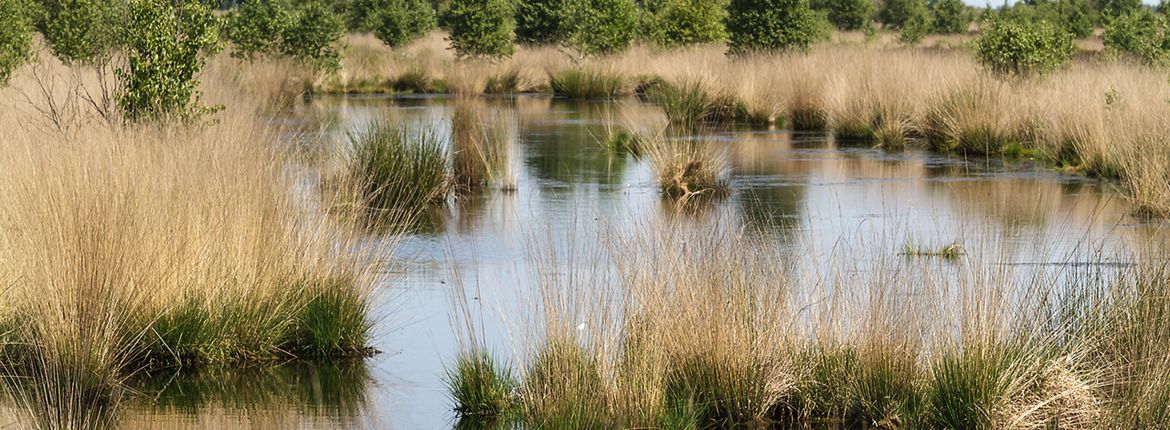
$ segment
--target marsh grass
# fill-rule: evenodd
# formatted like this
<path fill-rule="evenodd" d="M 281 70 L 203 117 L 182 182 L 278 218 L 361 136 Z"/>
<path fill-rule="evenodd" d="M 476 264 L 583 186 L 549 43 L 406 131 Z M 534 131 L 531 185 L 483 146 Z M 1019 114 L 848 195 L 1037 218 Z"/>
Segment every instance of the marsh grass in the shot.
<path fill-rule="evenodd" d="M 448 173 L 448 158 L 445 145 L 437 130 L 432 128 L 374 123 L 362 130 L 350 133 L 349 138 L 350 147 L 347 165 L 347 180 L 359 189 L 362 205 L 380 211 L 388 212 L 403 218 L 413 218 L 421 215 L 428 206 L 444 203 L 451 188 L 452 181 Z"/>
<path fill-rule="evenodd" d="M 516 190 L 519 174 L 517 165 L 516 144 L 518 123 L 513 116 L 497 114 L 492 116 L 485 115 L 483 106 L 478 101 L 460 98 L 454 102 L 452 120 L 452 174 L 456 191 L 462 193 L 470 193 L 492 188 L 507 192 Z"/>
<path fill-rule="evenodd" d="M 600 100 L 613 99 L 631 93 L 626 78 L 618 74 L 590 68 L 570 69 L 552 73 L 549 79 L 549 86 L 554 94 L 571 99 L 582 100 Z"/>
<path fill-rule="evenodd" d="M 683 129 L 695 130 L 707 126 L 711 126 L 733 121 L 736 113 L 736 103 L 733 98 L 712 92 L 701 81 L 673 83 L 665 81 L 657 81 L 643 90 L 646 98 L 661 107 L 672 126 Z"/>
<path fill-rule="evenodd" d="M 963 248 L 957 241 L 938 248 L 933 248 L 908 242 L 904 246 L 901 254 L 908 257 L 938 257 L 951 261 L 956 260 L 966 254 Z"/>
<path fill-rule="evenodd" d="M 469 351 L 460 355 L 446 377 L 448 388 L 456 405 L 456 412 L 463 417 L 473 417 L 477 419 L 500 419 L 512 411 L 517 384 L 510 368 L 499 363 L 487 351 Z"/>
<path fill-rule="evenodd" d="M 660 190 L 664 195 L 673 199 L 686 200 L 699 195 L 721 196 L 729 192 L 728 177 L 730 170 L 726 155 L 716 142 L 697 140 L 684 137 L 678 138 L 669 136 L 668 128 L 661 128 L 656 131 L 642 132 L 635 137 L 638 147 L 640 156 L 648 161 L 655 173 Z"/>

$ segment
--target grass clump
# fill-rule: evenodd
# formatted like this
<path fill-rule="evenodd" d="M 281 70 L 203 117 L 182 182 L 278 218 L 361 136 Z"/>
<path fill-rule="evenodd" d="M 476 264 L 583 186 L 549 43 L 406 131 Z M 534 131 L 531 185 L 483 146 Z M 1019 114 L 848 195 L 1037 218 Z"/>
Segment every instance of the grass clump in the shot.
<path fill-rule="evenodd" d="M 414 129 L 404 126 L 392 126 L 376 122 L 363 130 L 350 135 L 351 153 L 347 168 L 349 177 L 359 189 L 361 201 L 370 208 L 410 217 L 416 216 L 429 205 L 444 201 L 450 188 L 447 154 L 436 130 L 421 128 Z"/>
<path fill-rule="evenodd" d="M 1011 112 L 1005 112 L 1003 108 L 1007 89 L 1001 84 L 993 82 L 983 82 L 973 85 L 958 88 L 937 99 L 928 106 L 923 131 L 930 145 L 939 150 L 977 154 L 996 155 L 1013 143 L 1019 142 L 1016 136 L 1018 118 L 1013 118 Z"/>
<path fill-rule="evenodd" d="M 568 69 L 550 75 L 550 83 L 553 93 L 570 99 L 585 100 L 615 99 L 627 93 L 628 89 L 625 78 L 618 74 L 592 69 Z"/>
<path fill-rule="evenodd" d="M 723 123 L 735 120 L 736 104 L 731 98 L 712 93 L 700 81 L 677 83 L 658 81 L 645 89 L 646 98 L 661 107 L 672 126 L 688 129 L 696 129 L 703 126 Z"/>
<path fill-rule="evenodd" d="M 603 428 L 609 421 L 599 359 L 587 349 L 570 340 L 554 340 L 550 341 L 537 352 L 529 367 L 521 390 L 523 413 L 527 421 L 539 428 Z"/>
<path fill-rule="evenodd" d="M 452 118 L 452 174 L 455 190 L 461 193 L 476 192 L 493 186 L 502 191 L 515 191 L 518 179 L 517 167 L 513 163 L 515 159 L 515 138 L 513 126 L 514 118 L 502 117 L 490 122 L 485 118 L 481 107 L 476 101 L 461 99 L 456 101 Z"/>
<path fill-rule="evenodd" d="M 696 195 L 722 195 L 729 191 L 728 175 L 730 168 L 723 152 L 710 142 L 668 137 L 663 130 L 656 134 L 637 136 L 641 156 L 648 160 L 655 173 L 660 189 L 664 195 L 677 199 L 686 199 Z"/>
<path fill-rule="evenodd" d="M 518 386 L 510 368 L 500 365 L 487 351 L 468 351 L 458 357 L 452 369 L 448 371 L 447 378 L 448 389 L 455 403 L 455 410 L 463 417 L 473 417 L 477 419 L 498 418 L 508 415 L 513 405 L 513 397 Z"/>
<path fill-rule="evenodd" d="M 963 248 L 959 243 L 955 242 L 936 249 L 911 243 L 904 244 L 902 255 L 910 257 L 939 257 L 948 260 L 955 260 L 966 254 Z"/>

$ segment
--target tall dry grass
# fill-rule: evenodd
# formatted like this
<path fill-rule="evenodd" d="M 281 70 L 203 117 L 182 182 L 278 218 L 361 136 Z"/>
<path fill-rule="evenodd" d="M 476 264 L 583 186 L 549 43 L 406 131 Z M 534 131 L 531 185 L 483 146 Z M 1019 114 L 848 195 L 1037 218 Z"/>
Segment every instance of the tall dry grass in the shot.
<path fill-rule="evenodd" d="M 41 428 L 90 427 L 105 419 L 124 394 L 123 381 L 144 369 L 276 362 L 295 358 L 326 359 L 367 354 L 372 279 L 369 261 L 342 228 L 308 204 L 290 157 L 277 142 L 281 132 L 264 121 L 274 91 L 269 85 L 244 86 L 229 66 L 213 64 L 203 76 L 205 101 L 223 104 L 228 112 L 198 126 L 155 124 L 135 126 L 101 120 L 92 113 L 71 117 L 67 126 L 48 118 L 43 102 L 82 103 L 68 92 L 93 84 L 84 80 L 51 82 L 47 79 L 70 79 L 71 73 L 22 74 L 0 93 L 0 104 L 15 107 L 0 112 L 0 126 L 6 131 L 0 142 L 0 258 L 0 315 L 7 333 L 3 361 L 10 392 L 26 414 L 23 425 Z M 41 66 L 59 72 L 65 67 L 42 55 Z"/>
<path fill-rule="evenodd" d="M 867 254 L 867 264 L 841 254 L 828 273 L 803 273 L 793 269 L 795 256 L 758 237 L 723 227 L 700 227 L 667 221 L 664 225 L 601 229 L 599 251 L 555 235 L 532 242 L 533 284 L 519 287 L 533 296 L 532 308 L 503 318 L 516 325 L 520 385 L 498 399 L 508 402 L 521 424 L 547 428 L 751 428 L 819 426 L 870 428 L 1075 429 L 1164 428 L 1169 424 L 1166 372 L 1170 354 L 1162 345 L 1168 321 L 1166 258 L 1157 253 L 1147 263 L 1108 274 L 1092 269 L 1021 274 L 1005 265 L 962 261 L 954 271 L 931 263 Z"/>

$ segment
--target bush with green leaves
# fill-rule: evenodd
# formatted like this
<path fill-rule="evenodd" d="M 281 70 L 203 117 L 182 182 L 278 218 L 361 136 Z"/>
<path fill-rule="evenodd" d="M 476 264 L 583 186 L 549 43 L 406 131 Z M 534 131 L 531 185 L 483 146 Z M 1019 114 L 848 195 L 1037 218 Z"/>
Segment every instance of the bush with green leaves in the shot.
<path fill-rule="evenodd" d="M 1006 75 L 1026 75 L 1046 73 L 1062 67 L 1070 61 L 1074 49 L 1071 35 L 1057 26 L 1046 21 L 1028 21 L 1001 18 L 992 20 L 984 26 L 982 34 L 975 42 L 976 55 L 981 64 L 995 73 Z"/>
<path fill-rule="evenodd" d="M 1105 46 L 1112 52 L 1131 55 L 1150 65 L 1161 65 L 1170 64 L 1170 23 L 1165 16 L 1156 14 L 1144 9 L 1139 10 L 1123 15 L 1111 21 L 1103 35 Z"/>
<path fill-rule="evenodd" d="M 389 46 L 398 47 L 422 37 L 435 28 L 437 24 L 433 7 L 425 0 L 384 0 L 382 7 L 375 12 L 372 20 L 373 30 L 376 37 Z"/>
<path fill-rule="evenodd" d="M 814 9 L 825 13 L 828 20 L 838 29 L 848 31 L 865 29 L 872 25 L 872 21 L 874 10 L 872 0 L 818 0 L 811 3 Z"/>
<path fill-rule="evenodd" d="M 67 64 L 84 63 L 91 63 L 107 57 L 121 45 L 125 27 L 126 3 L 122 1 L 100 0 L 41 0 L 41 15 L 37 23 L 37 28 L 47 42 L 54 55 Z"/>
<path fill-rule="evenodd" d="M 1125 15 L 1143 8 L 1140 0 L 1098 0 L 1098 7 L 1101 13 L 1107 20 L 1119 17 Z"/>
<path fill-rule="evenodd" d="M 727 0 L 660 0 L 646 3 L 646 10 L 649 14 L 649 37 L 659 46 L 672 47 L 721 41 L 726 38 L 725 22 L 727 18 Z"/>
<path fill-rule="evenodd" d="M 280 51 L 282 55 L 325 70 L 336 70 L 340 68 L 341 48 L 345 29 L 343 19 L 334 13 L 322 0 L 308 0 L 301 3 L 294 11 L 288 25 L 281 34 Z"/>
<path fill-rule="evenodd" d="M 971 19 L 966 7 L 962 0 L 929 0 L 928 7 L 933 22 L 932 29 L 933 32 L 945 34 L 958 34 L 967 32 Z"/>
<path fill-rule="evenodd" d="M 1027 3 L 1021 2 L 999 11 L 1000 18 L 1030 21 L 1046 21 L 1057 25 L 1077 37 L 1089 37 L 1100 17 L 1091 0 L 1033 0 Z"/>
<path fill-rule="evenodd" d="M 518 41 L 531 44 L 553 44 L 565 41 L 571 32 L 572 26 L 569 20 L 573 0 L 519 0 L 517 4 L 516 19 L 516 37 Z"/>
<path fill-rule="evenodd" d="M 925 0 L 883 0 L 879 9 L 878 14 L 879 19 L 886 28 L 895 29 L 900 29 L 913 19 L 924 15 L 928 15 L 929 11 Z"/>
<path fill-rule="evenodd" d="M 252 60 L 258 55 L 264 54 L 273 55 L 280 51 L 281 37 L 293 19 L 292 12 L 285 0 L 248 0 L 240 5 L 228 18 L 224 31 L 226 39 L 233 43 L 232 56 Z"/>
<path fill-rule="evenodd" d="M 126 29 L 126 67 L 117 73 L 123 84 L 118 99 L 118 105 L 125 118 L 132 121 L 172 118 L 192 121 L 207 109 L 199 106 L 197 73 L 203 68 L 207 57 L 218 49 L 215 17 L 207 6 L 197 1 L 145 0 L 130 0 L 129 5 L 128 25 Z"/>
<path fill-rule="evenodd" d="M 638 9 L 632 0 L 578 0 L 570 9 L 569 17 L 572 29 L 567 42 L 583 56 L 612 54 L 629 48 L 637 37 L 638 29 Z"/>
<path fill-rule="evenodd" d="M 343 19 L 320 0 L 307 0 L 294 7 L 285 0 L 249 0 L 229 16 L 225 32 L 226 38 L 234 44 L 233 56 L 252 60 L 258 55 L 285 57 L 326 70 L 335 70 L 340 67 L 342 37 L 345 29 Z"/>
<path fill-rule="evenodd" d="M 514 29 L 515 23 L 513 5 L 510 0 L 452 0 L 444 18 L 444 24 L 448 27 L 450 44 L 459 57 L 509 57 L 515 50 L 514 42 L 515 38 Z"/>
<path fill-rule="evenodd" d="M 807 0 L 732 0 L 729 6 L 728 28 L 730 53 L 735 54 L 764 51 L 801 50 L 807 49 L 814 42 L 827 38 L 829 29 L 825 18 L 812 10 Z"/>
<path fill-rule="evenodd" d="M 924 10 L 910 17 L 903 23 L 899 32 L 899 41 L 907 45 L 917 45 L 926 35 L 935 31 L 933 17 Z"/>
<path fill-rule="evenodd" d="M 13 74 L 29 57 L 32 38 L 31 34 L 32 28 L 28 5 L 21 0 L 0 0 L 0 87 L 7 85 Z"/>

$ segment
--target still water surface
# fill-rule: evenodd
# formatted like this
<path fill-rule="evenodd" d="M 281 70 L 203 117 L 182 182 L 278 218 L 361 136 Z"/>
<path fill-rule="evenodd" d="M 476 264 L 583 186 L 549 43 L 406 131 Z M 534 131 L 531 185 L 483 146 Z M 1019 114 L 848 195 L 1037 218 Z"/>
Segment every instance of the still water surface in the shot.
<path fill-rule="evenodd" d="M 683 216 L 685 223 L 725 226 L 772 241 L 804 264 L 829 267 L 843 260 L 872 260 L 871 268 L 897 260 L 906 242 L 934 248 L 958 242 L 972 257 L 934 263 L 942 270 L 961 264 L 989 264 L 1019 267 L 1026 271 L 1081 266 L 1124 267 L 1148 244 L 1165 242 L 1165 226 L 1131 218 L 1125 199 L 1108 184 L 1054 171 L 1029 162 L 958 158 L 916 150 L 890 152 L 834 141 L 823 134 L 743 129 L 718 132 L 701 138 L 708 144 L 724 146 L 731 165 L 732 195 L 706 208 L 681 214 L 659 195 L 649 164 L 630 155 L 608 152 L 596 142 L 612 128 L 654 119 L 656 108 L 631 101 L 615 103 L 564 102 L 540 95 L 488 100 L 483 107 L 486 118 L 506 129 L 516 142 L 511 163 L 518 189 L 462 199 L 435 213 L 427 230 L 409 235 L 397 249 L 378 297 L 375 347 L 383 352 L 365 362 L 342 365 L 291 365 L 275 369 L 215 372 L 198 375 L 160 375 L 135 383 L 139 393 L 124 414 L 130 428 L 367 428 L 450 429 L 454 418 L 443 386 L 444 362 L 452 360 L 462 338 L 453 330 L 452 288 L 457 284 L 467 286 L 485 342 L 503 356 L 512 356 L 514 327 L 500 321 L 517 321 L 515 302 L 522 300 L 518 285 L 531 285 L 530 252 L 540 237 L 565 238 L 552 246 L 588 246 L 606 229 L 633 231 Z M 343 145 L 345 132 L 375 121 L 432 125 L 450 131 L 451 101 L 443 98 L 319 98 L 286 120 L 305 124 L 306 131 L 325 123 L 312 151 L 329 155 Z"/>

